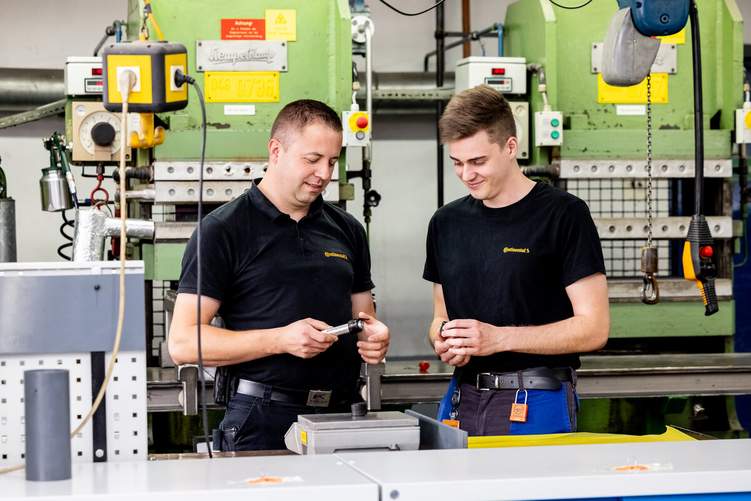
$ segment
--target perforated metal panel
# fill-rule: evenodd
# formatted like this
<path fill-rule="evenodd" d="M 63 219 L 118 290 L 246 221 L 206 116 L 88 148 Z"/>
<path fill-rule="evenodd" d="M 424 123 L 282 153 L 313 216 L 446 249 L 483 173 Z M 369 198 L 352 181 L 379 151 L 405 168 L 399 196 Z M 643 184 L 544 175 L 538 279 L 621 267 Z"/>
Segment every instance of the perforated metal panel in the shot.
<path fill-rule="evenodd" d="M 89 353 L 68 354 L 0 355 L 0 466 L 10 466 L 25 461 L 24 371 L 50 368 L 69 370 L 70 398 L 70 421 L 72 429 L 77 426 L 89 410 L 92 402 L 91 357 Z M 120 352 L 106 399 L 108 461 L 145 459 L 147 454 L 146 376 L 145 352 Z M 92 461 L 94 457 L 92 446 L 92 428 L 90 423 L 73 438 L 71 450 L 73 461 Z"/>

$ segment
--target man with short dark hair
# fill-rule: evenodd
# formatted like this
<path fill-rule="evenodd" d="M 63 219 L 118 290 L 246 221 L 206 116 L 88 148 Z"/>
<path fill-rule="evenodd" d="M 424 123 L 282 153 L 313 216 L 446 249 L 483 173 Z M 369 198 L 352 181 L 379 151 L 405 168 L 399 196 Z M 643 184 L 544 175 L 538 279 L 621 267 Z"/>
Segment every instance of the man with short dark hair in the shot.
<path fill-rule="evenodd" d="M 436 211 L 429 224 L 424 279 L 433 282 L 434 317 L 428 334 L 436 352 L 444 362 L 457 367 L 451 385 L 441 405 L 439 417 L 455 419 L 471 435 L 495 435 L 569 432 L 576 430 L 575 369 L 579 367 L 578 353 L 600 349 L 609 338 L 609 309 L 603 257 L 598 235 L 586 204 L 575 196 L 525 177 L 515 160 L 518 147 L 513 113 L 502 95 L 486 85 L 461 92 L 452 98 L 439 122 L 441 141 L 447 145 L 457 175 L 470 193 Z"/>
<path fill-rule="evenodd" d="M 201 324 L 203 359 L 208 366 L 229 366 L 229 374 L 237 385 L 221 424 L 224 450 L 259 450 L 284 449 L 283 435 L 300 414 L 349 410 L 350 403 L 360 400 L 357 391 L 360 362 L 377 363 L 383 359 L 389 343 L 389 329 L 375 318 L 370 269 L 370 257 L 364 229 L 350 214 L 321 198 L 341 153 L 342 127 L 338 114 L 322 102 L 301 99 L 285 106 L 274 121 L 268 146 L 269 164 L 263 180 L 240 197 L 211 212 L 202 222 L 202 267 Z M 196 324 L 196 241 L 193 235 L 184 254 L 182 274 L 168 341 L 171 356 L 177 364 L 197 362 Z M 362 333 L 336 336 L 321 331 L 346 322 L 355 316 L 366 322 Z M 219 313 L 227 328 L 213 327 L 209 322 Z"/>

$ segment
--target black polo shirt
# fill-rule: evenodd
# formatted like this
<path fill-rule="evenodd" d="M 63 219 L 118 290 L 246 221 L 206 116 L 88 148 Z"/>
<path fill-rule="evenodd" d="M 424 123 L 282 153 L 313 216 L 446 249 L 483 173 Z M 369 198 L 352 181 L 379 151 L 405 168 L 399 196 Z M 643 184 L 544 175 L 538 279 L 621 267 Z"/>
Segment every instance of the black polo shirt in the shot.
<path fill-rule="evenodd" d="M 605 273 L 602 251 L 597 231 L 586 204 L 575 196 L 546 184 L 538 183 L 522 200 L 502 208 L 489 208 L 469 195 L 438 209 L 430 221 L 427 240 L 427 256 L 423 277 L 442 286 L 449 319 L 474 319 L 497 326 L 530 326 L 547 324 L 573 317 L 573 308 L 564 289 L 580 279 L 595 273 Z M 579 368 L 579 355 L 549 356 L 503 352 L 484 357 L 474 356 L 460 372 L 462 381 L 474 383 L 477 372 L 505 372 L 540 366 Z"/>
<path fill-rule="evenodd" d="M 309 317 L 335 325 L 347 322 L 352 316 L 351 295 L 374 288 L 370 274 L 370 257 L 364 229 L 353 216 L 319 197 L 312 204 L 307 215 L 298 222 L 281 212 L 254 186 L 242 196 L 218 208 L 205 217 L 202 226 L 202 294 L 221 301 L 219 312 L 227 329 L 235 331 L 275 328 Z M 355 334 L 341 336 L 328 350 L 310 359 L 303 359 L 288 354 L 274 355 L 233 366 L 231 372 L 246 379 L 291 389 L 337 389 L 350 391 L 359 376 L 360 359 L 356 346 L 357 339 Z M 196 233 L 188 243 L 183 259 L 178 293 L 196 293 Z"/>

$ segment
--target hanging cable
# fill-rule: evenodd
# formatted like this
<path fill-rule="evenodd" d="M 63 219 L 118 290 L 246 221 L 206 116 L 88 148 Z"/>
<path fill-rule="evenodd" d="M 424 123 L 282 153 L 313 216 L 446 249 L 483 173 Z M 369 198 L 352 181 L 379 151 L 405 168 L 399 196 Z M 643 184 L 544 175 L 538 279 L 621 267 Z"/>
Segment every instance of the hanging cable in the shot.
<path fill-rule="evenodd" d="M 207 408 L 206 403 L 206 390 L 202 349 L 201 323 L 202 325 L 201 308 L 202 282 L 202 252 L 201 248 L 202 238 L 203 198 L 203 182 L 206 144 L 207 125 L 205 102 L 201 89 L 193 77 L 185 74 L 178 69 L 175 74 L 175 85 L 180 86 L 186 83 L 192 85 L 198 95 L 202 116 L 202 132 L 201 155 L 200 159 L 196 234 L 197 252 L 196 256 L 197 264 L 196 283 L 197 305 L 197 342 L 199 374 L 199 378 L 201 385 L 201 401 L 202 425 L 209 457 L 213 458 L 212 448 L 209 440 Z"/>
<path fill-rule="evenodd" d="M 584 3 L 577 6 L 568 6 L 562 5 L 553 0 L 549 0 L 551 4 L 552 4 L 560 8 L 570 10 L 574 10 L 582 8 L 588 5 L 592 2 L 592 0 L 588 0 Z"/>
<path fill-rule="evenodd" d="M 424 10 L 418 12 L 410 13 L 402 11 L 390 4 L 384 0 L 379 1 L 396 12 L 402 15 L 407 16 L 417 16 L 428 12 L 434 9 L 445 2 L 445 0 L 440 0 L 430 7 Z"/>

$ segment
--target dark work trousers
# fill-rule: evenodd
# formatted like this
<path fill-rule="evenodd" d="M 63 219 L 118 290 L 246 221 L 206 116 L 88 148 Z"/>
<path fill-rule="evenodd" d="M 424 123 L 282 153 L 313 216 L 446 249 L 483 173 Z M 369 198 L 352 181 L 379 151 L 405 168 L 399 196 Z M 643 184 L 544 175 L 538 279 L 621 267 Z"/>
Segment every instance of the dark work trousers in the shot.
<path fill-rule="evenodd" d="M 564 433 L 576 431 L 577 399 L 573 384 L 564 381 L 559 390 L 528 390 L 527 399 L 528 411 L 526 423 L 510 422 L 511 407 L 517 394 L 517 390 L 479 390 L 473 385 L 461 384 L 460 402 L 458 408 L 458 418 L 461 429 L 467 431 L 470 436 L 491 436 L 500 435 Z M 524 403 L 524 392 L 519 392 L 517 403 Z"/>
<path fill-rule="evenodd" d="M 222 451 L 280 450 L 285 450 L 284 435 L 299 415 L 341 412 L 351 412 L 350 404 L 328 407 L 312 407 L 281 402 L 245 395 L 237 393 L 233 396 L 228 403 L 224 418 L 220 424 L 220 428 L 223 432 Z"/>

